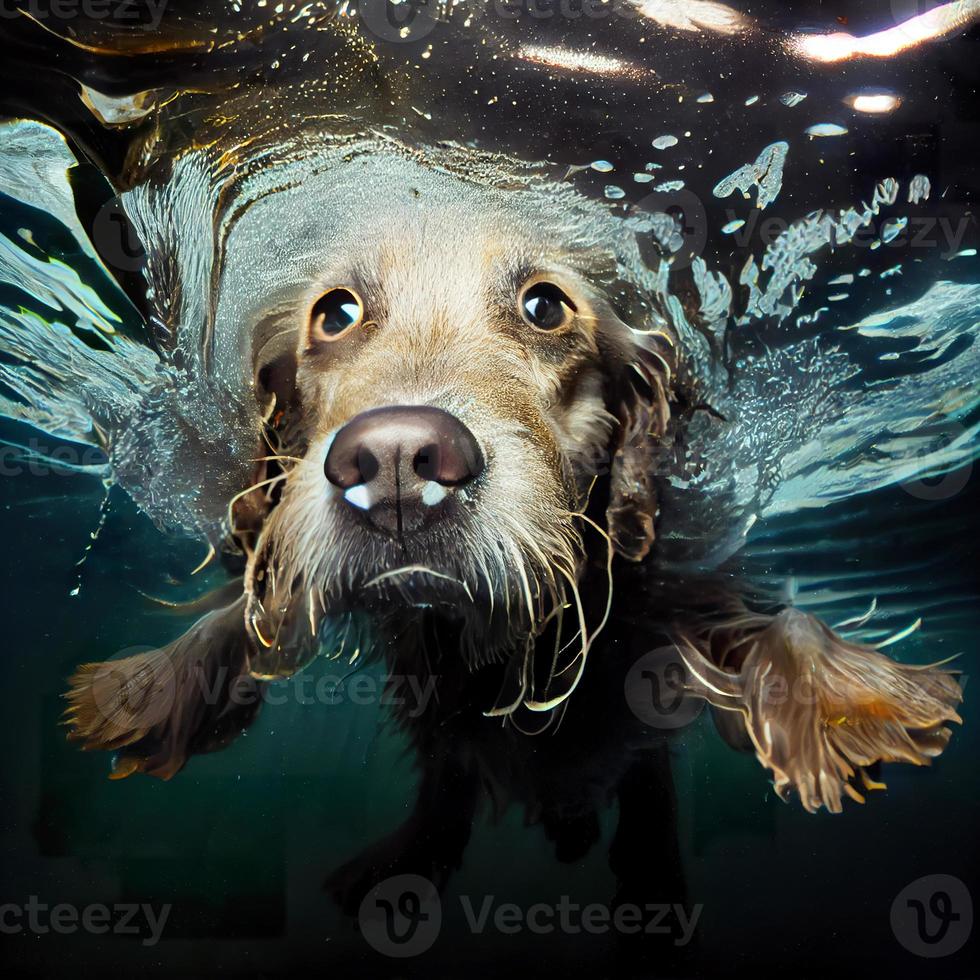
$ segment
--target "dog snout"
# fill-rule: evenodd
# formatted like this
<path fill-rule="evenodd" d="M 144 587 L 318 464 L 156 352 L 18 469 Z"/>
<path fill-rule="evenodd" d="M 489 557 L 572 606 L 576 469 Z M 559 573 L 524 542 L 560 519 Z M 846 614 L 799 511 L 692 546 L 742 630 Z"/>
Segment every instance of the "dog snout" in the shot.
<path fill-rule="evenodd" d="M 475 437 L 461 421 L 447 411 L 431 406 L 394 406 L 370 410 L 357 415 L 337 432 L 326 457 L 324 468 L 327 480 L 342 492 L 348 504 L 365 512 L 374 525 L 385 532 L 398 535 L 417 530 L 446 511 L 439 505 L 458 489 L 472 482 L 484 471 L 484 459 Z"/>

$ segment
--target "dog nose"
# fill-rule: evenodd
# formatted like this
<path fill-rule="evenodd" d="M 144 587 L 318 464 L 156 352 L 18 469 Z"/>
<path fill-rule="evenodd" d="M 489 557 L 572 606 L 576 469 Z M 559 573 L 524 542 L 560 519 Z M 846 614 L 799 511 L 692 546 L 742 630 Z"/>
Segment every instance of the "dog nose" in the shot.
<path fill-rule="evenodd" d="M 356 416 L 338 431 L 328 451 L 324 466 L 325 474 L 330 483 L 342 491 L 348 504 L 363 510 L 379 529 L 398 535 L 416 530 L 445 511 L 437 506 L 454 491 L 476 479 L 485 469 L 482 454 L 474 436 L 463 423 L 449 412 L 430 406 L 393 406 L 370 410 Z"/>

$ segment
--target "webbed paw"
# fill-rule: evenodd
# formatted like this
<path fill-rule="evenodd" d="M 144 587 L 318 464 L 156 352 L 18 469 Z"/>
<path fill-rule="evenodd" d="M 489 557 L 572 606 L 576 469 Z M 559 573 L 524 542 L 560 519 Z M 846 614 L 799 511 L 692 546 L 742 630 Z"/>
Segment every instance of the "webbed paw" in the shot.
<path fill-rule="evenodd" d="M 785 609 L 757 631 L 746 631 L 737 642 L 740 663 L 736 673 L 717 666 L 692 643 L 684 643 L 680 651 L 693 677 L 690 688 L 718 708 L 740 712 L 758 760 L 773 772 L 776 792 L 785 800 L 791 788 L 796 790 L 805 809 L 813 813 L 823 806 L 833 812 L 841 812 L 842 794 L 864 803 L 855 783 L 860 776 L 865 789 L 884 788 L 863 770 L 877 761 L 926 765 L 943 751 L 952 733 L 945 723 L 961 721 L 956 709 L 963 696 L 953 673 L 935 666 L 906 665 L 890 659 L 872 647 L 846 641 L 817 619 L 794 609 Z"/>

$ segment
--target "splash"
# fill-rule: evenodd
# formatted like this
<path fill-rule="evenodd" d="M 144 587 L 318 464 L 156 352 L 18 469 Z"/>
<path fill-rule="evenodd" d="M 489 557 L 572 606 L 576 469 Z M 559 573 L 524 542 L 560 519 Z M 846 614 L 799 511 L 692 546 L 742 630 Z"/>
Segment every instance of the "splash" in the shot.
<path fill-rule="evenodd" d="M 749 296 L 745 313 L 739 322 L 746 323 L 752 318 L 774 316 L 783 320 L 794 310 L 802 296 L 802 285 L 816 274 L 817 266 L 810 257 L 828 245 L 838 246 L 851 242 L 858 230 L 869 226 L 884 205 L 894 205 L 899 189 L 898 181 L 889 178 L 877 185 L 870 205 L 859 211 L 853 207 L 839 213 L 836 217 L 830 212 L 816 212 L 793 224 L 769 246 L 763 256 L 761 267 L 751 255 L 741 272 L 740 284 L 748 288 Z M 770 277 L 765 286 L 760 288 L 761 271 L 770 271 Z"/>
<path fill-rule="evenodd" d="M 760 154 L 754 163 L 744 165 L 733 173 L 719 181 L 713 191 L 714 197 L 723 198 L 730 196 L 735 190 L 740 190 L 747 199 L 753 186 L 757 188 L 756 206 L 761 210 L 776 200 L 782 186 L 783 172 L 790 144 L 783 142 L 777 142 L 766 147 Z"/>
<path fill-rule="evenodd" d="M 931 192 L 931 183 L 928 177 L 921 174 L 917 174 L 913 178 L 910 184 L 908 195 L 908 201 L 912 204 L 918 204 L 923 201 L 928 200 Z"/>

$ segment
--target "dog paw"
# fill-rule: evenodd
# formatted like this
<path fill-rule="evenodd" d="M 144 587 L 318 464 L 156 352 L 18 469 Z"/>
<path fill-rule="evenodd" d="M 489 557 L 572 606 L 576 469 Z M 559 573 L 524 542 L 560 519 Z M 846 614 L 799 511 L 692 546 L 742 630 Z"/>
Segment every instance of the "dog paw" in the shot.
<path fill-rule="evenodd" d="M 683 643 L 681 653 L 692 676 L 691 689 L 717 708 L 739 712 L 759 761 L 773 772 L 775 791 L 784 799 L 795 789 L 805 809 L 813 813 L 822 806 L 840 813 L 844 794 L 859 802 L 865 802 L 856 785 L 859 778 L 864 789 L 884 788 L 864 771 L 877 761 L 926 765 L 943 751 L 952 733 L 945 723 L 961 721 L 956 709 L 963 696 L 953 673 L 934 666 L 914 666 L 895 662 L 869 646 L 845 641 L 817 619 L 794 609 L 785 609 L 758 630 L 745 632 L 738 641 L 737 656 L 720 659 L 739 663 L 737 672 L 717 666 L 692 643 Z"/>
<path fill-rule="evenodd" d="M 324 888 L 346 916 L 356 916 L 365 897 L 377 886 L 387 879 L 395 876 L 407 874 L 418 875 L 436 883 L 436 879 L 444 877 L 423 855 L 407 850 L 403 851 L 375 846 L 356 856 L 330 873 L 324 881 Z"/>
<path fill-rule="evenodd" d="M 459 868 L 465 841 L 457 840 L 451 830 L 440 828 L 421 828 L 415 820 L 410 820 L 387 836 L 377 841 L 329 874 L 322 885 L 346 915 L 356 916 L 363 900 L 376 886 L 389 878 L 401 875 L 415 875 L 427 879 L 441 892 L 453 871 Z"/>
<path fill-rule="evenodd" d="M 139 771 L 167 780 L 178 772 L 191 754 L 211 750 L 227 743 L 231 730 L 240 731 L 258 709 L 257 683 L 247 675 L 248 647 L 243 621 L 241 600 L 223 610 L 208 614 L 177 640 L 163 648 L 118 660 L 81 665 L 70 679 L 64 723 L 69 729 L 68 737 L 86 749 L 116 751 L 110 778 L 119 779 Z M 243 691 L 243 686 L 252 685 L 253 691 Z"/>

